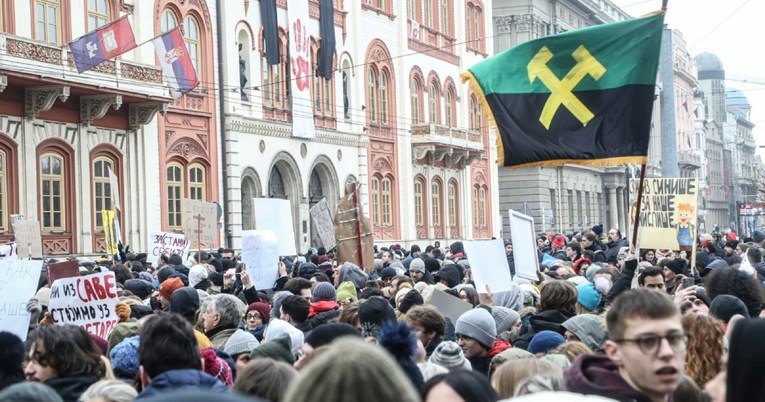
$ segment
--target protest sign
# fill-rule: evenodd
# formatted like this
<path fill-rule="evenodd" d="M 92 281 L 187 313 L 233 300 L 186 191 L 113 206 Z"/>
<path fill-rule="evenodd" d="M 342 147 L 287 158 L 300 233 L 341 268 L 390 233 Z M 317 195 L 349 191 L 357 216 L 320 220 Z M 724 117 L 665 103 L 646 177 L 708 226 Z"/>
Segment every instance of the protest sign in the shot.
<path fill-rule="evenodd" d="M 279 256 L 292 256 L 297 255 L 294 228 L 294 221 L 292 215 L 292 208 L 289 200 L 274 198 L 255 198 L 253 201 L 255 212 L 255 226 L 257 230 L 272 230 L 276 235 L 279 245 Z"/>
<path fill-rule="evenodd" d="M 79 265 L 78 261 L 66 261 L 64 262 L 49 264 L 46 267 L 48 275 L 48 283 L 52 283 L 59 279 L 79 276 Z"/>
<path fill-rule="evenodd" d="M 273 286 L 278 274 L 279 248 L 277 237 L 272 230 L 248 230 L 242 232 L 242 239 L 241 260 L 245 264 L 247 271 L 256 289 L 271 289 Z"/>
<path fill-rule="evenodd" d="M 324 197 L 320 202 L 313 206 L 310 210 L 311 217 L 315 228 L 322 243 L 326 250 L 328 251 L 336 247 L 335 231 L 327 200 Z"/>
<path fill-rule="evenodd" d="M 101 213 L 102 217 L 102 221 L 104 232 L 104 242 L 105 252 L 108 254 L 113 255 L 118 253 L 117 241 L 115 234 L 115 215 L 113 211 L 109 210 L 102 210 Z"/>
<path fill-rule="evenodd" d="M 525 215 L 513 210 L 509 210 L 509 219 L 511 238 L 513 245 L 513 253 L 516 276 L 533 281 L 538 281 L 539 262 L 534 225 L 533 217 Z"/>
<path fill-rule="evenodd" d="M 646 178 L 645 181 L 639 217 L 639 226 L 638 243 L 642 249 L 663 249 L 692 251 L 696 234 L 698 186 L 698 180 L 689 178 Z M 632 223 L 636 214 L 637 196 L 639 183 L 639 179 L 631 179 L 630 184 L 630 215 Z"/>
<path fill-rule="evenodd" d="M 26 308 L 28 301 L 35 295 L 42 268 L 43 261 L 24 260 L 8 261 L 0 261 L 0 331 L 10 332 L 18 336 L 22 341 L 26 340 L 29 325 L 30 315 Z"/>
<path fill-rule="evenodd" d="M 494 240 L 470 241 L 463 242 L 465 252 L 470 265 L 472 276 L 478 293 L 486 293 L 486 286 L 489 285 L 493 293 L 511 290 L 512 277 L 510 272 L 504 247 L 504 243 L 502 239 L 496 239 Z"/>
<path fill-rule="evenodd" d="M 464 313 L 474 308 L 472 305 L 458 298 L 448 294 L 438 289 L 434 289 L 433 293 L 430 300 L 430 304 L 434 306 L 442 315 L 450 319 L 452 323 L 456 323 L 457 319 Z"/>
<path fill-rule="evenodd" d="M 196 249 L 207 248 L 212 248 L 216 241 L 217 223 L 217 204 L 210 202 L 188 199 L 184 199 L 184 230 L 186 237 L 191 243 L 192 247 Z"/>
<path fill-rule="evenodd" d="M 117 176 L 114 171 L 108 168 L 109 176 L 109 181 L 111 200 L 115 209 L 122 210 L 120 203 L 119 181 Z"/>
<path fill-rule="evenodd" d="M 51 287 L 49 310 L 54 323 L 66 323 L 79 326 L 87 331 L 104 339 L 108 338 L 114 327 L 120 321 L 114 308 L 119 300 L 116 291 L 116 280 L 113 271 L 91 275 L 60 279 L 54 282 Z"/>
<path fill-rule="evenodd" d="M 154 264 L 158 261 L 161 255 L 165 255 L 169 256 L 173 254 L 178 254 L 185 260 L 188 254 L 191 242 L 182 234 L 163 232 L 150 232 L 148 243 L 149 245 L 147 256 L 147 262 Z"/>
<path fill-rule="evenodd" d="M 364 213 L 363 206 L 359 202 L 358 186 L 355 182 L 346 184 L 345 194 L 338 203 L 333 223 L 336 236 L 337 246 L 336 254 L 338 261 L 346 261 L 354 263 L 363 269 L 366 273 L 371 274 L 374 270 L 374 237 L 371 223 L 369 219 Z"/>
<path fill-rule="evenodd" d="M 18 255 L 17 244 L 15 243 L 0 245 L 0 261 L 6 261 L 17 260 L 19 259 Z"/>
<path fill-rule="evenodd" d="M 19 258 L 25 258 L 42 257 L 42 244 L 40 226 L 39 221 L 29 220 L 17 220 L 13 226 L 13 229 L 18 251 Z"/>

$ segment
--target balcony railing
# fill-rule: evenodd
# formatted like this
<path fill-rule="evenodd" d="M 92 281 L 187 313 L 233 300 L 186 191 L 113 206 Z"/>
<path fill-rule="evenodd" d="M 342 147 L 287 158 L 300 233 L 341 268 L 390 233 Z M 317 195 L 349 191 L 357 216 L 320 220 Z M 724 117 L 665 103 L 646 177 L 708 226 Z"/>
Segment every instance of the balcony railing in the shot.
<path fill-rule="evenodd" d="M 434 124 L 417 124 L 411 126 L 413 153 L 413 160 L 432 164 L 443 161 L 448 165 L 465 166 L 484 155 L 485 151 L 482 135 L 479 131 L 469 130 Z"/>

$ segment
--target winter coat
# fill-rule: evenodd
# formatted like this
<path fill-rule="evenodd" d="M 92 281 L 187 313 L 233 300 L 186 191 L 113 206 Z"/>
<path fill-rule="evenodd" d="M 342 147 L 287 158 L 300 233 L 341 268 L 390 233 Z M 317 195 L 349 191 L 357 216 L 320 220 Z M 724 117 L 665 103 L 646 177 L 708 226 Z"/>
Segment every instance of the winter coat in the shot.
<path fill-rule="evenodd" d="M 578 357 L 573 361 L 571 366 L 564 373 L 564 379 L 565 389 L 571 392 L 589 395 L 595 395 L 615 399 L 619 401 L 642 402 L 651 402 L 651 399 L 635 390 L 622 378 L 618 371 L 618 367 L 607 356 L 590 354 L 586 354 Z"/>
<path fill-rule="evenodd" d="M 229 391 L 227 387 L 217 379 L 202 371 L 193 369 L 180 369 L 167 371 L 154 377 L 146 388 L 136 397 L 135 401 L 139 401 L 147 399 L 158 394 L 181 390 L 195 389 L 202 390 L 209 390 L 221 393 L 228 393 Z"/>
<path fill-rule="evenodd" d="M 64 402 L 78 402 L 81 395 L 93 384 L 100 380 L 97 376 L 87 376 L 59 377 L 50 378 L 43 383 L 49 386 L 55 390 L 58 395 L 62 398 Z"/>
<path fill-rule="evenodd" d="M 617 296 L 623 292 L 631 289 L 633 277 L 638 265 L 637 259 L 623 262 L 625 263 L 619 275 L 616 279 L 606 298 L 606 305 L 610 305 Z"/>
<path fill-rule="evenodd" d="M 623 247 L 628 247 L 628 243 L 626 239 L 623 238 L 616 241 L 612 241 L 607 244 L 607 249 L 605 252 L 606 262 L 610 264 L 616 264 L 618 260 L 618 256 L 619 250 Z"/>
<path fill-rule="evenodd" d="M 529 325 L 526 326 L 521 330 L 520 335 L 513 343 L 514 346 L 526 350 L 534 335 L 542 331 L 547 330 L 553 331 L 563 335 L 565 331 L 561 324 L 573 316 L 565 314 L 557 310 L 545 310 L 531 317 Z"/>
<path fill-rule="evenodd" d="M 452 288 L 458 285 L 461 281 L 461 277 L 458 268 L 453 264 L 448 264 L 436 273 L 435 277 L 436 281 L 445 280 L 449 288 Z"/>
<path fill-rule="evenodd" d="M 319 302 L 311 303 L 310 308 L 309 317 L 305 322 L 306 326 L 312 330 L 318 326 L 335 320 L 339 317 L 340 313 L 339 305 L 335 302 L 331 301 L 321 301 Z"/>
<path fill-rule="evenodd" d="M 183 287 L 178 289 L 172 293 L 170 301 L 170 311 L 180 315 L 193 324 L 196 323 L 196 313 L 200 306 L 199 294 L 195 288 L 189 287 Z"/>
<path fill-rule="evenodd" d="M 235 326 L 233 327 L 217 327 L 206 333 L 206 334 L 212 343 L 214 348 L 220 350 L 224 350 L 225 346 L 232 334 L 238 330 Z"/>
<path fill-rule="evenodd" d="M 473 370 L 479 372 L 488 377 L 489 368 L 492 358 L 507 349 L 511 348 L 510 344 L 504 341 L 500 340 L 495 340 L 492 347 L 485 356 L 475 357 L 467 359 L 471 364 Z"/>

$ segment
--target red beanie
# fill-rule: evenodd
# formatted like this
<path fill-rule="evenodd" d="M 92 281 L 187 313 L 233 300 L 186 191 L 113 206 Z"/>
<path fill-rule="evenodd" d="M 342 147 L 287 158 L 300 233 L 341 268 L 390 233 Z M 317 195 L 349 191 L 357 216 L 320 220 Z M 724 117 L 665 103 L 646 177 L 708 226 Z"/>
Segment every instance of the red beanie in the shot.
<path fill-rule="evenodd" d="M 268 323 L 270 320 L 270 307 L 268 303 L 260 302 L 256 302 L 248 305 L 247 312 L 255 310 L 259 313 L 264 324 Z"/>
<path fill-rule="evenodd" d="M 173 278 L 167 279 L 161 284 L 159 289 L 159 293 L 162 297 L 168 301 L 171 301 L 171 296 L 174 291 L 183 287 L 184 285 L 180 277 L 175 277 Z"/>
<path fill-rule="evenodd" d="M 200 351 L 200 353 L 204 363 L 204 372 L 214 377 L 220 381 L 229 389 L 233 387 L 233 376 L 231 367 L 222 359 L 218 357 L 214 349 L 208 348 Z"/>

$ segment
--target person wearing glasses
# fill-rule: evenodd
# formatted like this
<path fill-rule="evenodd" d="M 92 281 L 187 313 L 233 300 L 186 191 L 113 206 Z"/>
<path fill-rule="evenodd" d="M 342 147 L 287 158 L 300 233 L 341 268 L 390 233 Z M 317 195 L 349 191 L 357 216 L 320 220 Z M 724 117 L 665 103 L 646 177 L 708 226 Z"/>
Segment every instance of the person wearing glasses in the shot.
<path fill-rule="evenodd" d="M 683 329 L 680 310 L 670 297 L 663 293 L 643 288 L 626 291 L 614 300 L 606 316 L 606 326 L 608 338 L 604 343 L 605 355 L 588 354 L 579 356 L 564 375 L 566 389 L 571 392 L 607 397 L 619 400 L 632 400 L 642 402 L 666 402 L 683 379 L 688 336 Z"/>

